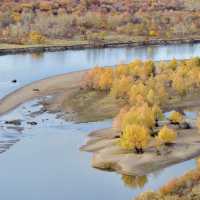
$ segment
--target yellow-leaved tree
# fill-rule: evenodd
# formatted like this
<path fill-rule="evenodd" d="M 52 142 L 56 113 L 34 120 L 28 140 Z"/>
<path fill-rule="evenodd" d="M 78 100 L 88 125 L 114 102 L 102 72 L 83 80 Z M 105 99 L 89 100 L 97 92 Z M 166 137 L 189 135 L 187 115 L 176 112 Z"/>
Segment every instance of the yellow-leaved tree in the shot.
<path fill-rule="evenodd" d="M 169 121 L 170 119 L 171 123 L 175 124 L 179 124 L 183 122 L 184 118 L 182 114 L 176 111 L 175 111 L 171 112 L 171 114 L 169 116 Z"/>
<path fill-rule="evenodd" d="M 129 91 L 131 87 L 132 83 L 132 79 L 131 77 L 123 76 L 119 79 L 115 79 L 113 82 L 113 84 L 111 90 L 111 95 L 116 98 L 126 98 Z"/>
<path fill-rule="evenodd" d="M 155 103 L 152 107 L 152 111 L 154 114 L 155 120 L 158 120 L 156 121 L 163 119 L 164 117 L 164 115 L 160 107 L 156 104 Z"/>
<path fill-rule="evenodd" d="M 113 70 L 110 68 L 106 68 L 108 69 L 104 69 L 102 74 L 101 74 L 99 79 L 98 86 L 100 90 L 104 90 L 106 91 L 110 90 L 111 86 L 112 88 L 113 78 Z"/>
<path fill-rule="evenodd" d="M 171 143 L 175 140 L 176 140 L 177 135 L 175 131 L 172 129 L 166 126 L 163 126 L 160 130 L 158 134 L 157 139 L 159 142 L 159 143 L 163 144 L 167 144 L 166 145 Z"/>
<path fill-rule="evenodd" d="M 45 42 L 45 37 L 38 32 L 34 31 L 32 32 L 30 32 L 28 38 L 29 36 L 29 41 L 33 44 L 41 44 Z"/>
<path fill-rule="evenodd" d="M 136 153 L 143 153 L 143 149 L 148 146 L 149 140 L 149 130 L 145 127 L 140 125 L 134 124 L 132 125 L 128 125 L 123 129 L 123 133 L 120 139 L 120 144 L 122 148 L 130 150 L 135 149 Z"/>
<path fill-rule="evenodd" d="M 100 77 L 103 72 L 104 69 L 100 67 L 97 66 L 93 68 L 86 73 L 83 78 L 83 84 L 82 84 L 84 88 L 91 89 L 98 89 L 99 85 L 99 81 Z"/>
<path fill-rule="evenodd" d="M 122 76 L 128 76 L 129 74 L 129 72 L 128 65 L 122 64 L 118 65 L 117 65 L 115 69 L 114 67 L 114 74 L 116 78 L 120 78 Z"/>
<path fill-rule="evenodd" d="M 124 116 L 122 123 L 122 128 L 127 127 L 125 126 L 135 124 L 144 126 L 149 129 L 153 128 L 155 125 L 155 114 L 152 109 L 153 108 L 149 107 L 145 102 L 143 105 L 139 106 L 133 106 Z"/>

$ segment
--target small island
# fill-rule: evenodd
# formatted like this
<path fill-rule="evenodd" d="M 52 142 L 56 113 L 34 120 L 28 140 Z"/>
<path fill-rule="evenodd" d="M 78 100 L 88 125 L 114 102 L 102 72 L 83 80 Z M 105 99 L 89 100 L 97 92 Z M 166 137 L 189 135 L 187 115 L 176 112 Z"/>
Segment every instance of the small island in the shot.
<path fill-rule="evenodd" d="M 93 152 L 92 166 L 106 170 L 114 170 L 120 173 L 133 176 L 137 175 L 141 176 L 154 171 L 179 162 L 198 156 L 200 152 L 200 145 L 199 147 L 200 135 L 198 130 L 199 124 L 199 117 L 192 119 L 187 116 L 187 111 L 199 110 L 199 89 L 200 61 L 198 57 L 193 59 L 182 61 L 178 61 L 174 59 L 168 62 L 157 62 L 136 60 L 128 64 L 122 64 L 115 67 L 117 68 L 105 68 L 97 67 L 87 72 L 84 78 L 81 90 L 88 92 L 104 93 L 104 96 L 102 105 L 105 106 L 105 99 L 110 99 L 115 107 L 119 107 L 119 112 L 114 118 L 113 123 L 113 127 L 109 129 L 97 130 L 89 135 L 89 139 L 85 145 L 80 148 L 84 151 Z M 108 109 L 112 103 L 107 104 Z M 101 104 L 96 111 L 100 110 Z"/>
<path fill-rule="evenodd" d="M 115 171 L 122 174 L 122 179 L 126 185 L 137 187 L 142 187 L 146 181 L 146 175 L 170 165 L 194 158 L 200 156 L 200 135 L 199 131 L 200 125 L 200 118 L 198 113 L 200 106 L 200 58 L 193 58 L 186 60 L 175 60 L 154 62 L 150 60 L 148 61 L 135 60 L 127 64 L 121 64 L 111 67 L 95 67 L 89 70 L 81 71 L 59 75 L 35 82 L 21 88 L 3 98 L 0 103 L 0 114 L 8 112 L 24 102 L 40 97 L 40 102 L 43 111 L 55 113 L 58 118 L 78 122 L 84 122 L 97 121 L 107 119 L 113 119 L 112 127 L 95 131 L 89 134 L 86 144 L 79 148 L 80 150 L 93 153 L 92 162 L 92 166 L 99 169 L 111 171 Z M 161 193 L 145 193 L 147 199 L 151 199 L 151 195 L 157 196 Z"/>

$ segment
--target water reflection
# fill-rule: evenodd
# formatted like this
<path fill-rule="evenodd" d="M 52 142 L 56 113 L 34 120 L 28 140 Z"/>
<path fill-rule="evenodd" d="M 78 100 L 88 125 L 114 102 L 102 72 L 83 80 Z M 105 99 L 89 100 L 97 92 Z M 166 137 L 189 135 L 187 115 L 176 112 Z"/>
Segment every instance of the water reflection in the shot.
<path fill-rule="evenodd" d="M 31 56 L 33 60 L 43 59 L 42 58 L 44 57 L 44 53 L 42 52 L 35 52 L 37 53 L 32 53 Z"/>
<path fill-rule="evenodd" d="M 29 106 L 25 106 L 25 108 L 21 107 L 9 114 L 0 118 L 0 125 L 4 126 L 0 131 L 0 153 L 7 152 L 0 156 L 1 197 L 5 200 L 16 199 L 24 200 L 26 199 L 33 200 L 37 199 L 50 200 L 64 200 L 69 198 L 78 200 L 87 199 L 93 200 L 104 199 L 131 199 L 136 196 L 141 192 L 151 189 L 156 190 L 167 181 L 171 179 L 175 176 L 181 176 L 186 170 L 193 169 L 196 161 L 192 160 L 174 165 L 162 170 L 162 173 L 152 174 L 147 176 L 138 177 L 124 176 L 120 177 L 114 173 L 107 173 L 95 170 L 90 165 L 91 158 L 88 154 L 79 152 L 78 149 L 83 143 L 86 134 L 94 130 L 109 127 L 111 126 L 111 121 L 83 124 L 70 125 L 58 120 L 53 117 L 49 117 L 45 113 L 34 119 L 39 124 L 34 128 L 27 124 L 27 120 L 33 121 L 34 116 L 29 119 L 28 116 L 30 110 Z M 193 56 L 200 56 L 200 44 L 193 45 L 180 45 L 128 48 L 122 48 L 94 49 L 48 53 L 40 55 L 33 55 L 29 54 L 21 55 L 9 55 L 0 57 L 0 98 L 26 84 L 34 81 L 40 79 L 55 75 L 79 70 L 83 70 L 97 65 L 106 66 L 129 62 L 136 58 L 144 59 L 165 60 L 174 58 L 181 59 L 189 58 Z M 21 124 L 25 129 L 22 133 L 5 126 L 4 121 L 11 119 L 20 119 L 25 119 Z M 10 80 L 17 79 L 17 83 L 13 84 Z M 123 182 L 126 187 L 121 186 Z M 34 111 L 32 106 L 31 110 Z"/>
<path fill-rule="evenodd" d="M 148 181 L 148 180 L 147 176 L 143 175 L 145 176 L 134 176 L 126 175 L 122 175 L 122 177 L 121 178 L 124 183 L 125 186 L 131 188 L 143 188 Z"/>
<path fill-rule="evenodd" d="M 121 63 L 126 63 L 130 62 L 134 59 L 140 59 L 145 60 L 149 59 L 156 60 L 168 60 L 174 58 L 180 59 L 184 59 L 196 56 L 200 56 L 200 44 L 182 44 L 180 45 L 172 45 L 156 46 L 140 47 L 130 48 L 132 47 L 120 48 L 90 49 L 80 50 L 71 50 L 60 52 L 53 52 L 34 54 L 26 54 L 10 55 L 0 56 L 0 87 L 1 91 L 0 97 L 13 91 L 16 89 L 34 81 L 55 75 L 74 71 L 83 70 L 99 65 L 100 66 L 112 66 Z M 18 80 L 17 84 L 14 85 L 9 82 L 14 79 Z"/>

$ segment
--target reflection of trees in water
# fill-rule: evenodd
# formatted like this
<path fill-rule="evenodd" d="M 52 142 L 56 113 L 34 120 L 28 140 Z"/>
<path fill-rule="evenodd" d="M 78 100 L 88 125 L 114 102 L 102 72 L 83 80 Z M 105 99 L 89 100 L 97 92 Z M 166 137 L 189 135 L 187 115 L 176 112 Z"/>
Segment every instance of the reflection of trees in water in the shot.
<path fill-rule="evenodd" d="M 36 60 L 38 59 L 42 59 L 44 55 L 44 53 L 42 52 L 35 52 L 37 53 L 33 53 L 32 52 L 31 57 Z"/>
<path fill-rule="evenodd" d="M 125 186 L 132 188 L 143 188 L 148 181 L 148 180 L 147 176 L 143 175 L 145 176 L 136 176 L 122 175 L 122 179 L 124 183 Z"/>

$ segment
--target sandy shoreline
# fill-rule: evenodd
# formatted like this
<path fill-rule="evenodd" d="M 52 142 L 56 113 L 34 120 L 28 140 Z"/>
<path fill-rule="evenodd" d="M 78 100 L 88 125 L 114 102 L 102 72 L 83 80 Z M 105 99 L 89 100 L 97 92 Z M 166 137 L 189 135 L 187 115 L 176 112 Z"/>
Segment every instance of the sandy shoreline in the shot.
<path fill-rule="evenodd" d="M 200 148 L 199 144 L 200 138 L 200 134 L 198 134 L 196 128 L 188 129 L 183 130 L 179 131 L 179 136 L 176 141 L 172 147 L 166 147 L 161 151 L 161 155 L 157 156 L 155 148 L 154 149 L 152 144 L 148 147 L 143 155 L 138 155 L 128 150 L 123 150 L 120 146 L 115 144 L 118 142 L 118 138 L 115 137 L 120 135 L 120 133 L 115 131 L 111 127 L 110 129 L 106 129 L 95 131 L 89 135 L 89 138 L 85 145 L 84 144 L 81 148 L 82 151 L 93 152 L 92 167 L 99 168 L 105 170 L 113 170 L 123 174 L 134 176 L 137 175 L 142 176 L 153 172 L 174 164 L 182 162 L 191 159 L 200 155 Z"/>
<path fill-rule="evenodd" d="M 197 129 L 194 127 L 191 129 L 178 130 L 180 135 L 173 148 L 165 149 L 163 154 L 159 157 L 156 153 L 155 148 L 153 149 L 153 145 L 149 147 L 148 151 L 141 155 L 137 155 L 132 152 L 124 150 L 118 145 L 116 145 L 119 139 L 118 138 L 120 134 L 118 131 L 111 129 L 100 130 L 90 134 L 88 142 L 80 149 L 82 150 L 92 152 L 94 153 L 92 161 L 93 167 L 109 170 L 114 170 L 127 175 L 143 175 L 170 165 L 190 159 L 200 155 L 200 148 L 199 144 L 200 140 L 200 134 L 197 134 Z M 76 92 L 80 93 L 80 96 L 86 98 L 81 93 L 80 87 L 82 82 L 82 79 L 86 71 L 79 71 L 55 76 L 34 82 L 19 89 L 0 100 L 0 115 L 12 110 L 21 104 L 38 97 L 44 97 L 51 94 L 55 99 L 50 103 L 50 108 L 58 106 L 61 111 L 65 112 L 64 106 L 63 102 L 69 103 L 70 98 L 78 98 L 80 97 L 67 95 L 73 93 L 72 91 L 76 90 Z M 190 106 L 197 103 L 195 101 L 190 101 L 192 102 Z M 102 111 L 109 109 L 106 106 Z M 168 154 L 164 154 L 167 149 Z M 94 101 L 93 96 L 91 100 Z M 98 105 L 101 107 L 102 103 Z M 95 108 L 98 107 L 94 104 Z M 88 108 L 91 105 L 87 105 Z M 109 103 L 114 101 L 111 100 Z"/>
<path fill-rule="evenodd" d="M 0 101 L 0 115 L 1 115 L 15 108 L 21 104 L 29 100 L 39 97 L 49 95 L 54 93 L 58 93 L 60 91 L 73 89 L 71 88 L 77 88 L 81 83 L 82 78 L 83 74 L 87 71 L 78 71 L 80 72 L 76 72 L 68 73 L 51 77 L 34 82 L 23 87 L 7 95 L 3 98 Z"/>
<path fill-rule="evenodd" d="M 137 41 L 117 42 L 104 42 L 96 44 L 94 43 L 83 42 L 83 44 L 73 44 L 67 45 L 69 44 L 57 45 L 48 44 L 40 45 L 14 45 L 17 47 L 13 47 L 13 45 L 8 45 L 10 44 L 4 44 L 8 47 L 1 47 L 1 44 L 0 47 L 0 55 L 14 54 L 27 53 L 51 52 L 70 50 L 80 50 L 84 49 L 101 48 L 109 48 L 130 47 L 135 47 L 153 45 L 157 45 L 178 44 L 191 44 L 198 43 L 200 42 L 200 38 L 176 38 L 174 39 L 152 39 L 144 41 Z"/>

